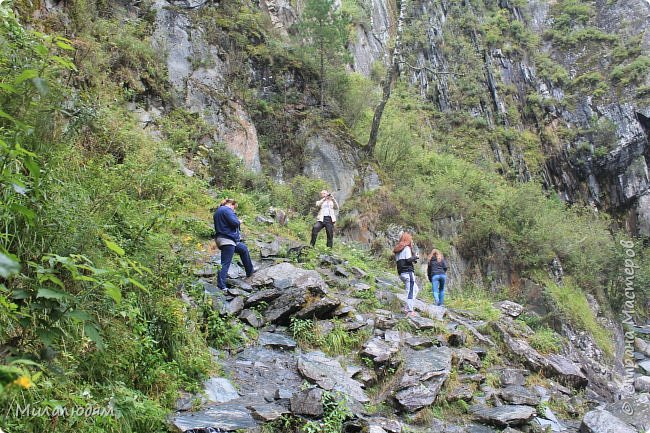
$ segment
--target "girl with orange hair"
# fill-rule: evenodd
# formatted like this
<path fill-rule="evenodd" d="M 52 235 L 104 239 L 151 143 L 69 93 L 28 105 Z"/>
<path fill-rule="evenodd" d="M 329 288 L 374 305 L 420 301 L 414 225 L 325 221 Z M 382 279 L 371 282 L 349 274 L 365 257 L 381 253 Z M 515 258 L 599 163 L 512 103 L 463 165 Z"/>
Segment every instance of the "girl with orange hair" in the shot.
<path fill-rule="evenodd" d="M 397 271 L 400 278 L 405 284 L 406 294 L 406 308 L 407 316 L 413 316 L 417 315 L 414 309 L 414 301 L 419 290 L 415 280 L 414 265 L 419 258 L 414 254 L 412 236 L 407 232 L 403 232 L 398 243 L 393 250 L 395 257 L 397 267 Z"/>

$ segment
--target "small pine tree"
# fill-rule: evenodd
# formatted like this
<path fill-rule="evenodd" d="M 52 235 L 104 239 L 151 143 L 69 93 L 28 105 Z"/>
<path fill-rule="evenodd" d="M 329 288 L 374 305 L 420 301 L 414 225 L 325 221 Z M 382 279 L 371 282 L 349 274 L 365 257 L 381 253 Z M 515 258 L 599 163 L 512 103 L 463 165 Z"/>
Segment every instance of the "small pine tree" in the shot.
<path fill-rule="evenodd" d="M 306 0 L 303 12 L 297 27 L 299 40 L 307 45 L 304 46 L 308 56 L 318 58 L 320 74 L 319 79 L 320 106 L 322 111 L 324 104 L 324 88 L 326 67 L 339 65 L 345 57 L 345 45 L 348 34 L 347 27 L 348 19 L 341 14 L 334 6 L 334 0 Z"/>

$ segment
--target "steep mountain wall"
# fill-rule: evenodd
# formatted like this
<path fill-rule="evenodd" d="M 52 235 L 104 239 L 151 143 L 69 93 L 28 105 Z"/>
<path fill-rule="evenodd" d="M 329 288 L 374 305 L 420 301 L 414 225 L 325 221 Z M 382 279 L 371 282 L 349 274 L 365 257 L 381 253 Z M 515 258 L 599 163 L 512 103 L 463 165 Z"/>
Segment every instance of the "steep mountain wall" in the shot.
<path fill-rule="evenodd" d="M 538 175 L 549 189 L 556 190 L 562 199 L 570 203 L 584 202 L 622 217 L 628 232 L 649 236 L 650 224 L 648 161 L 650 154 L 648 143 L 650 104 L 647 87 L 650 77 L 647 56 L 650 51 L 650 4 L 642 0 L 623 0 L 616 2 L 584 2 L 584 17 L 575 17 L 565 1 L 553 5 L 540 1 L 520 2 L 434 1 L 409 1 L 409 27 L 405 33 L 400 75 L 442 112 L 464 114 L 485 119 L 489 125 L 531 131 L 541 138 L 539 151 L 544 156 L 541 168 L 528 167 L 520 147 L 496 142 L 488 151 L 494 160 L 513 169 L 521 181 Z M 357 26 L 357 40 L 350 44 L 354 70 L 367 75 L 369 71 L 368 64 L 387 58 L 386 25 L 392 20 L 382 12 L 390 11 L 390 1 L 365 3 L 372 12 L 368 26 Z M 571 20 L 571 28 L 562 27 L 563 20 Z M 558 31 L 569 35 L 565 39 Z"/>

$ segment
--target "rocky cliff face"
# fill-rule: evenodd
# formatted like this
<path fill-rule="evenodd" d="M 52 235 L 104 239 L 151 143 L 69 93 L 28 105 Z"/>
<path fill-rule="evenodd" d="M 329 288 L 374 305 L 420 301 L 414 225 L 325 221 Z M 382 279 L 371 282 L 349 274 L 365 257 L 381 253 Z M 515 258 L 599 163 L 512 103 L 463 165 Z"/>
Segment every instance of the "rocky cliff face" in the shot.
<path fill-rule="evenodd" d="M 650 101 L 633 90 L 648 84 L 650 76 L 647 68 L 643 69 L 637 87 L 630 85 L 604 91 L 604 95 L 595 96 L 593 87 L 577 93 L 570 82 L 595 71 L 604 80 L 614 64 L 610 51 L 595 43 L 586 42 L 571 46 L 563 45 L 548 37 L 558 15 L 546 2 L 531 1 L 524 4 L 500 0 L 496 8 L 469 1 L 459 3 L 416 0 L 410 2 L 408 21 L 412 22 L 414 36 L 405 39 L 400 73 L 442 112 L 468 112 L 477 117 L 484 117 L 489 124 L 534 131 L 542 137 L 542 152 L 546 156 L 540 174 L 549 189 L 554 189 L 568 203 L 583 202 L 623 217 L 628 232 L 649 236 L 649 195 L 648 160 L 650 153 L 648 142 Z M 616 2 L 596 2 L 589 23 L 597 30 L 629 40 L 637 38 L 639 55 L 648 55 L 650 46 L 650 4 L 643 0 L 627 0 Z M 350 44 L 354 70 L 368 75 L 368 62 L 385 59 L 388 48 L 385 35 L 395 31 L 384 27 L 392 21 L 389 1 L 384 0 L 382 5 L 372 2 L 369 28 L 359 27 L 356 41 Z M 484 30 L 494 18 L 495 11 L 511 23 L 520 23 L 542 42 L 533 49 L 513 47 L 512 42 L 492 43 Z M 521 181 L 531 179 L 533 168 L 527 167 L 520 148 L 495 143 L 491 149 L 495 160 L 513 167 Z M 567 69 L 569 81 L 556 83 L 544 72 L 540 54 Z M 472 72 L 476 86 L 477 99 L 467 98 L 467 93 L 451 89 Z M 535 117 L 528 114 L 530 102 L 536 98 L 544 101 L 541 112 Z M 466 51 L 449 50 L 459 36 L 465 37 L 469 45 Z M 585 49 L 606 53 L 601 60 L 584 53 Z M 560 139 L 547 137 L 559 133 Z"/>

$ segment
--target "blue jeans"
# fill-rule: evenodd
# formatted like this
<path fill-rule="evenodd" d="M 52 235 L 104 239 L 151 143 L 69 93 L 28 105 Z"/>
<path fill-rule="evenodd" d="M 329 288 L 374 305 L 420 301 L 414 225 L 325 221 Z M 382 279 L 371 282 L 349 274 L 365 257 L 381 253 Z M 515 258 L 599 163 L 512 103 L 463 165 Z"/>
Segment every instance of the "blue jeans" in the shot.
<path fill-rule="evenodd" d="M 432 276 L 432 288 L 434 300 L 437 306 L 442 306 L 444 303 L 444 291 L 446 280 L 446 274 L 437 274 Z"/>
<path fill-rule="evenodd" d="M 224 245 L 220 247 L 221 253 L 221 269 L 218 274 L 217 281 L 217 286 L 222 289 L 226 289 L 226 279 L 228 275 L 228 271 L 235 253 L 239 254 L 245 269 L 246 275 L 249 276 L 253 273 L 253 266 L 248 248 L 243 242 L 240 242 L 235 245 Z"/>

